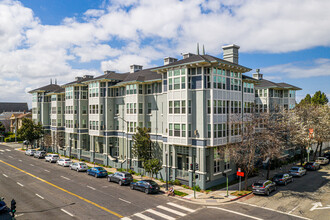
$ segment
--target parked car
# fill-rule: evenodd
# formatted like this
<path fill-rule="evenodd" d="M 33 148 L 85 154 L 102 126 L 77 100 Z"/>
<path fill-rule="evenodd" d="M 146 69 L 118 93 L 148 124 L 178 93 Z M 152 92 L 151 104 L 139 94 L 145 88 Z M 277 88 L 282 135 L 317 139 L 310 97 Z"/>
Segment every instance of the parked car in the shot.
<path fill-rule="evenodd" d="M 131 174 L 127 172 L 116 172 L 113 174 L 109 174 L 107 178 L 108 181 L 111 182 L 117 182 L 121 187 L 124 184 L 130 184 L 133 180 L 133 178 Z"/>
<path fill-rule="evenodd" d="M 330 160 L 330 152 L 327 152 L 323 154 L 323 158 L 324 157 Z"/>
<path fill-rule="evenodd" d="M 71 171 L 72 170 L 76 170 L 77 172 L 82 171 L 87 171 L 88 168 L 86 164 L 82 162 L 74 162 L 76 163 L 72 163 L 70 166 Z"/>
<path fill-rule="evenodd" d="M 254 183 L 253 183 L 252 187 L 253 191 L 253 194 L 261 194 L 269 196 L 269 195 L 272 191 L 276 191 L 276 186 L 275 182 L 273 182 L 269 180 L 259 180 Z"/>
<path fill-rule="evenodd" d="M 44 151 L 37 151 L 32 155 L 36 158 L 41 159 L 45 158 L 46 154 L 46 152 Z"/>
<path fill-rule="evenodd" d="M 320 164 L 316 162 L 307 162 L 304 166 L 305 169 L 308 170 L 312 170 L 316 171 L 316 170 L 320 169 Z"/>
<path fill-rule="evenodd" d="M 325 165 L 329 163 L 329 159 L 325 157 L 318 157 L 316 161 L 318 163 L 321 165 Z"/>
<path fill-rule="evenodd" d="M 59 156 L 56 154 L 50 154 L 45 156 L 45 161 L 47 162 L 54 163 L 52 162 L 56 163 L 59 159 Z"/>
<path fill-rule="evenodd" d="M 57 162 L 58 165 L 65 167 L 69 167 L 72 163 L 72 161 L 70 159 L 66 158 L 62 159 L 59 159 Z"/>
<path fill-rule="evenodd" d="M 289 175 L 294 176 L 300 176 L 300 177 L 307 174 L 307 172 L 305 168 L 301 167 L 292 167 L 289 171 Z"/>
<path fill-rule="evenodd" d="M 287 185 L 287 183 L 292 182 L 293 182 L 293 177 L 286 173 L 279 173 L 281 174 L 276 174 L 273 178 L 272 180 L 278 185 L 283 184 L 283 185 Z"/>
<path fill-rule="evenodd" d="M 101 177 L 106 177 L 108 175 L 106 170 L 102 167 L 95 167 L 88 169 L 87 172 L 88 175 L 92 175 L 96 177 L 96 178 Z"/>
<path fill-rule="evenodd" d="M 152 180 L 140 180 L 142 181 L 135 182 L 131 182 L 130 187 L 133 190 L 139 190 L 145 192 L 146 194 L 153 193 L 158 193 L 160 189 L 159 185 L 155 182 Z"/>
<path fill-rule="evenodd" d="M 32 156 L 33 156 L 36 151 L 37 150 L 30 149 L 25 151 L 25 155 Z"/>

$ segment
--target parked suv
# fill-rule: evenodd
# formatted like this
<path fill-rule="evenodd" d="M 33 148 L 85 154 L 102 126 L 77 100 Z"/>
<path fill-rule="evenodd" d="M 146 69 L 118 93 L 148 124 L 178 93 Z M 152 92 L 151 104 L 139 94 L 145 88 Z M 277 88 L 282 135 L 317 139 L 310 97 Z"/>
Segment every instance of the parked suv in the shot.
<path fill-rule="evenodd" d="M 107 180 L 110 182 L 115 182 L 119 183 L 120 187 L 121 186 L 124 184 L 130 184 L 133 180 L 133 178 L 131 174 L 127 172 L 116 172 L 113 174 L 108 175 Z"/>
<path fill-rule="evenodd" d="M 329 163 L 329 159 L 325 157 L 318 157 L 316 161 L 318 163 L 322 165 L 325 165 Z"/>
<path fill-rule="evenodd" d="M 76 170 L 77 172 L 82 171 L 87 171 L 88 167 L 85 163 L 81 162 L 74 162 L 76 163 L 72 163 L 70 166 L 71 171 L 72 170 Z"/>
<path fill-rule="evenodd" d="M 269 196 L 269 195 L 272 191 L 276 191 L 276 184 L 273 182 L 269 180 L 257 180 L 252 186 L 253 190 L 253 194 L 263 194 Z"/>
<path fill-rule="evenodd" d="M 37 150 L 30 149 L 25 151 L 25 155 L 33 156 L 36 151 Z"/>
<path fill-rule="evenodd" d="M 307 162 L 304 166 L 305 169 L 308 170 L 312 170 L 316 171 L 316 170 L 320 169 L 320 164 L 316 162 Z"/>
<path fill-rule="evenodd" d="M 52 162 L 56 163 L 59 159 L 59 156 L 56 154 L 50 154 L 46 156 L 45 157 L 45 161 L 47 162 L 54 163 Z"/>
<path fill-rule="evenodd" d="M 288 182 L 293 182 L 293 177 L 286 173 L 283 174 L 283 173 L 279 174 L 276 174 L 273 178 L 272 180 L 278 185 L 283 184 L 283 185 L 287 185 Z"/>
<path fill-rule="evenodd" d="M 34 157 L 40 159 L 41 159 L 45 158 L 46 154 L 46 152 L 44 151 L 37 151 L 34 153 Z"/>

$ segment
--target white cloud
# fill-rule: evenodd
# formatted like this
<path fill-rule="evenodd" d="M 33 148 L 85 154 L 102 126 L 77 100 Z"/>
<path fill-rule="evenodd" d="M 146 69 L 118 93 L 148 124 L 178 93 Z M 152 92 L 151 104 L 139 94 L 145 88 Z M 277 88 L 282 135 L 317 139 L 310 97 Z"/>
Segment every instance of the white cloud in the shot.
<path fill-rule="evenodd" d="M 320 46 L 330 47 L 330 27 L 329 23 L 330 17 L 330 1 L 288 0 L 269 1 L 259 0 L 240 1 L 218 0 L 196 0 L 184 1 L 174 0 L 162 1 L 132 0 L 128 1 L 114 0 L 107 5 L 105 0 L 100 9 L 90 9 L 80 15 L 85 21 L 81 22 L 75 17 L 68 17 L 62 20 L 59 25 L 44 25 L 34 16 L 33 11 L 14 0 L 0 1 L 0 76 L 1 82 L 0 88 L 1 100 L 10 100 L 10 96 L 22 100 L 26 100 L 25 88 L 33 88 L 49 82 L 49 78 L 58 78 L 61 83 L 72 81 L 75 75 L 90 72 L 94 74 L 107 69 L 128 72 L 130 64 L 140 64 L 147 68 L 151 66 L 153 62 L 167 56 L 177 56 L 182 52 L 196 52 L 196 43 L 205 44 L 206 51 L 211 54 L 219 54 L 221 46 L 228 43 L 234 43 L 240 45 L 243 52 L 256 52 L 275 53 L 295 51 Z M 265 68 L 264 72 L 279 72 L 293 78 L 302 77 L 327 76 L 330 65 L 329 59 L 317 59 L 308 66 L 300 67 L 301 63 L 293 63 Z M 76 70 L 73 65 L 85 64 L 93 61 L 99 61 L 101 70 L 97 70 L 93 67 L 89 69 Z M 8 88 L 16 85 L 20 87 L 8 91 Z"/>

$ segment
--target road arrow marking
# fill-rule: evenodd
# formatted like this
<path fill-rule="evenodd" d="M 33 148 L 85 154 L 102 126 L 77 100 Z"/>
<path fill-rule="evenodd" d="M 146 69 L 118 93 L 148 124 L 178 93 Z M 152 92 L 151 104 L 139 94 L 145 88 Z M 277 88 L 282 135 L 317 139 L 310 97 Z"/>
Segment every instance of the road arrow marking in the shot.
<path fill-rule="evenodd" d="M 330 209 L 330 205 L 328 205 L 325 207 L 324 208 L 321 202 L 316 202 L 318 203 L 312 203 L 313 207 L 309 210 L 311 211 L 325 209 Z M 321 208 L 318 208 L 319 207 Z"/>

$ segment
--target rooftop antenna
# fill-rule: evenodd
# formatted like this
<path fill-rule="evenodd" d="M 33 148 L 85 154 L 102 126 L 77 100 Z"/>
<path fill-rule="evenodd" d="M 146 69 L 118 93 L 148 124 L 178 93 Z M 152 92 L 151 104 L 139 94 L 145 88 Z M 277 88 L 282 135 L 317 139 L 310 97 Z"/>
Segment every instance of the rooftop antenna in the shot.
<path fill-rule="evenodd" d="M 199 55 L 199 43 L 197 43 L 197 55 Z"/>
<path fill-rule="evenodd" d="M 55 77 L 55 85 L 57 85 L 57 79 Z"/>
<path fill-rule="evenodd" d="M 50 79 L 50 84 L 52 84 L 52 79 Z"/>
<path fill-rule="evenodd" d="M 203 43 L 203 55 L 205 55 L 205 48 Z"/>

